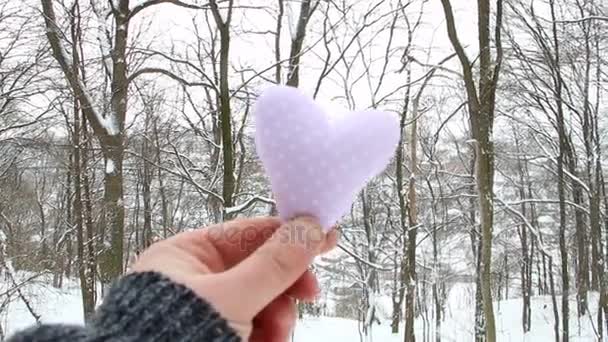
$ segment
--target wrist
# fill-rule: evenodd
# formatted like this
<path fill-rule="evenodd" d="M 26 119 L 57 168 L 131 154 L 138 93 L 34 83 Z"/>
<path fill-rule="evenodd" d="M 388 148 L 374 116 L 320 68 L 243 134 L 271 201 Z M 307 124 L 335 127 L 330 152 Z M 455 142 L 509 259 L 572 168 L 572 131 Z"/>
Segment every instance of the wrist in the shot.
<path fill-rule="evenodd" d="M 100 330 L 116 336 L 127 335 L 143 340 L 166 341 L 193 341 L 198 340 L 223 341 L 241 341 L 234 331 L 209 303 L 198 296 L 190 289 L 156 272 L 137 272 L 128 275 L 119 280 L 110 290 L 92 321 Z"/>

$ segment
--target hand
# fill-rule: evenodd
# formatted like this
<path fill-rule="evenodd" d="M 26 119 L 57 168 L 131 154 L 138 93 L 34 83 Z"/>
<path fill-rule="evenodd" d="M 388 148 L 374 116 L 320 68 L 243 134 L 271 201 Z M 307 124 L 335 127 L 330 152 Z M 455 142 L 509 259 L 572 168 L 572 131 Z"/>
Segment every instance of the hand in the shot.
<path fill-rule="evenodd" d="M 245 341 L 284 342 L 288 340 L 297 318 L 295 299 L 306 301 L 314 300 L 319 291 L 317 279 L 308 269 L 315 256 L 334 248 L 337 241 L 336 231 L 325 234 L 315 219 L 302 217 L 283 223 L 277 218 L 238 219 L 195 231 L 185 232 L 154 244 L 141 255 L 133 268 L 134 272 L 154 271 L 164 274 L 174 281 L 190 288 L 198 295 L 212 304 Z"/>

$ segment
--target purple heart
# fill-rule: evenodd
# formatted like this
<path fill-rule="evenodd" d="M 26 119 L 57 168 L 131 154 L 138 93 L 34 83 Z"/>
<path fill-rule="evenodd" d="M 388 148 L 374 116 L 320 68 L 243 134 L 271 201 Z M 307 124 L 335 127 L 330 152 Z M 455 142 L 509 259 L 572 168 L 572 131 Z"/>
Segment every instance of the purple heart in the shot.
<path fill-rule="evenodd" d="M 310 215 L 316 217 L 325 229 L 331 228 L 349 209 L 354 198 L 367 181 L 384 169 L 392 157 L 400 135 L 398 120 L 395 114 L 376 110 L 352 112 L 342 116 L 329 115 L 310 98 L 295 88 L 276 86 L 268 89 L 260 96 L 254 109 L 256 124 L 256 147 L 271 183 L 280 217 L 285 220 L 301 215 Z"/>

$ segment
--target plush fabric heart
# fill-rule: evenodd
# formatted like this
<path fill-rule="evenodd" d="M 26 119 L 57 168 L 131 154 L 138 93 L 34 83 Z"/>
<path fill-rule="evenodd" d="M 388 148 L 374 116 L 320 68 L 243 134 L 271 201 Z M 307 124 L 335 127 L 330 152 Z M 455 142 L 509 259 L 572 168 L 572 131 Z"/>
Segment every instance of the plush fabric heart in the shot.
<path fill-rule="evenodd" d="M 367 181 L 384 169 L 392 157 L 399 138 L 399 125 L 396 115 L 386 112 L 372 110 L 352 112 L 344 116 L 329 115 L 311 99 L 295 88 L 276 86 L 268 89 L 259 97 L 254 110 L 256 130 L 255 136 L 257 152 L 269 177 L 280 217 L 286 220 L 299 215 L 310 215 L 318 218 L 325 229 L 331 228 L 349 209 L 354 198 Z"/>

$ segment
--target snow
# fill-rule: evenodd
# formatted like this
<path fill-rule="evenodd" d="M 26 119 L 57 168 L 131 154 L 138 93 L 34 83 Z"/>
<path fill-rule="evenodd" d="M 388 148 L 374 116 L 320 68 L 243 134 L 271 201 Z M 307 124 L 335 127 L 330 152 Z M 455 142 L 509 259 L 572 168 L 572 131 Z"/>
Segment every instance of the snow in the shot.
<path fill-rule="evenodd" d="M 113 161 L 114 160 L 108 159 L 106 161 L 106 166 L 105 173 L 108 174 L 113 174 L 115 171 L 115 165 Z"/>
<path fill-rule="evenodd" d="M 462 215 L 462 211 L 458 209 L 454 208 L 450 208 L 448 211 L 448 216 L 460 216 Z"/>
<path fill-rule="evenodd" d="M 248 208 L 253 205 L 253 202 L 260 201 L 266 203 L 274 203 L 273 199 L 261 196 L 255 196 L 241 204 L 231 207 L 229 207 L 225 208 L 225 210 L 226 214 L 230 215 L 235 213 L 239 213 L 247 208 Z"/>
<path fill-rule="evenodd" d="M 111 114 L 105 117 L 97 116 L 100 121 L 103 127 L 105 128 L 109 135 L 114 136 L 118 135 L 119 131 L 118 126 L 118 124 L 116 120 L 115 114 Z"/>
<path fill-rule="evenodd" d="M 539 223 L 544 224 L 551 224 L 555 223 L 555 219 L 553 217 L 546 215 L 541 215 L 543 216 L 539 216 L 537 220 L 538 220 Z"/>
<path fill-rule="evenodd" d="M 79 77 L 77 81 L 82 91 L 83 95 L 91 108 L 96 118 L 99 123 L 106 131 L 108 135 L 113 136 L 118 135 L 119 131 L 117 122 L 116 121 L 115 114 L 113 113 L 105 117 L 100 114 L 98 110 L 93 107 L 95 102 L 93 100 L 91 95 L 89 94 L 88 89 L 85 85 L 82 79 Z M 69 54 L 65 50 L 63 44 L 59 43 L 59 53 L 61 57 L 68 65 L 68 67 L 71 67 L 72 61 Z M 56 29 L 50 29 L 54 32 Z M 124 60 L 121 62 L 124 63 Z M 49 30 L 47 27 L 47 31 Z"/>
<path fill-rule="evenodd" d="M 72 62 L 71 55 L 67 53 L 62 44 L 60 45 L 59 46 L 59 53 L 65 62 L 71 67 L 73 63 Z"/>
<path fill-rule="evenodd" d="M 115 117 L 115 113 L 111 113 L 104 117 L 99 113 L 97 109 L 93 107 L 94 102 L 91 96 L 88 92 L 87 88 L 79 77 L 78 81 L 80 86 L 83 91 L 83 95 L 87 100 L 91 107 L 96 119 L 99 123 L 106 131 L 108 135 L 113 136 L 118 135 L 119 131 L 118 124 Z"/>
<path fill-rule="evenodd" d="M 135 1 L 131 1 L 130 6 L 130 10 L 132 10 L 137 7 L 142 5 L 147 1 L 145 0 L 137 0 Z"/>
<path fill-rule="evenodd" d="M 532 330 L 526 335 L 522 334 L 521 321 L 521 299 L 513 299 L 495 303 L 498 341 L 505 342 L 553 341 L 553 317 L 550 297 L 542 296 L 532 298 Z M 67 279 L 63 289 L 55 289 L 48 285 L 49 277 L 36 279 L 35 283 L 24 288 L 24 294 L 30 298 L 35 311 L 42 316 L 42 323 L 60 323 L 82 324 L 82 306 L 77 281 Z M 474 303 L 474 285 L 469 283 L 456 283 L 449 292 L 445 320 L 442 324 L 442 341 L 473 341 Z M 294 334 L 296 342 L 314 341 L 318 342 L 331 341 L 360 341 L 359 326 L 355 320 L 333 317 L 307 317 L 298 322 Z M 591 315 L 576 319 L 574 296 L 571 305 L 571 342 L 595 341 L 590 317 L 596 317 L 597 293 L 590 293 Z M 8 307 L 8 312 L 0 312 L 0 322 L 9 335 L 36 322 L 27 310 L 24 304 L 15 299 Z M 403 342 L 403 335 L 392 335 L 387 315 L 380 315 L 381 324 L 375 323 L 372 332 L 372 338 L 367 340 L 386 342 Z M 380 311 L 390 312 L 390 300 L 380 300 L 375 302 Z M 423 320 L 419 318 L 416 322 L 417 337 L 422 341 Z M 0 282 L 0 293 L 5 292 L 7 284 Z M 434 336 L 432 324 L 427 329 L 430 336 Z M 432 323 L 432 317 L 428 317 Z"/>
<path fill-rule="evenodd" d="M 56 289 L 47 284 L 47 280 L 43 277 L 35 279 L 32 285 L 26 286 L 22 289 L 23 294 L 30 300 L 35 312 L 42 316 L 42 322 L 47 323 L 59 323 L 80 324 L 83 320 L 82 316 L 83 312 L 81 301 L 80 292 L 77 282 L 72 280 L 67 280 L 63 289 Z M 13 296 L 12 300 L 7 308 L 7 312 L 0 312 L 0 322 L 8 333 L 10 334 L 34 324 L 35 320 L 28 311 L 24 303 L 23 303 Z M 4 292 L 8 289 L 3 276 L 0 282 L 0 293 Z M 17 283 L 20 283 L 20 279 L 26 279 L 33 275 L 20 273 L 16 278 Z"/>

